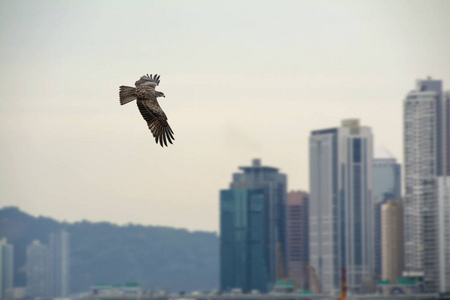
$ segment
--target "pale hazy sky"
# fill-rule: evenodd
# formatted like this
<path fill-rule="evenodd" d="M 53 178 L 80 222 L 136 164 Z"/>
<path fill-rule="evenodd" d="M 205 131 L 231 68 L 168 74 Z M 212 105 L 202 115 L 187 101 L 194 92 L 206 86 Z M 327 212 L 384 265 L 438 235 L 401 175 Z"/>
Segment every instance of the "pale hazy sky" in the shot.
<path fill-rule="evenodd" d="M 384 145 L 402 163 L 402 102 L 406 94 L 415 87 L 415 80 L 429 75 L 443 80 L 445 89 L 450 89 L 450 1 L 123 1 L 3 1 L 0 6 L 0 207 L 15 205 L 28 213 L 69 221 L 88 220 L 184 227 L 193 230 L 218 230 L 219 214 L 219 190 L 228 187 L 233 172 L 256 157 L 288 174 L 288 190 L 308 190 L 308 137 L 311 130 L 338 126 L 342 118 L 359 118 L 362 124 L 372 127 L 376 145 Z M 120 85 L 132 85 L 145 73 L 162 74 L 159 89 L 167 96 L 160 101 L 177 139 L 168 149 L 156 145 L 135 104 L 119 106 L 118 89 Z"/>

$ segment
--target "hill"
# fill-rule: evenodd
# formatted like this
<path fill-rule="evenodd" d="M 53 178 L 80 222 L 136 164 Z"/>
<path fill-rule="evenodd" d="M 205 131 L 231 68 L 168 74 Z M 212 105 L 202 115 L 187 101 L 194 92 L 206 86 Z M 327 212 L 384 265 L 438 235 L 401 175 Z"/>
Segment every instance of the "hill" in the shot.
<path fill-rule="evenodd" d="M 58 222 L 52 219 L 43 217 L 34 217 L 21 211 L 14 207 L 0 208 L 0 238 L 6 237 L 9 243 L 14 244 L 14 256 L 15 286 L 26 286 L 25 266 L 26 262 L 26 248 L 35 238 L 48 245 L 50 233 L 65 229 L 70 235 L 70 286 L 71 292 L 87 291 L 91 285 L 100 282 L 114 283 L 139 282 L 143 288 L 156 290 L 164 288 L 173 292 L 199 290 L 207 290 L 219 287 L 219 240 L 215 232 L 190 232 L 186 230 L 166 227 L 132 225 L 120 226 L 109 223 L 92 223 L 87 221 L 72 223 Z"/>

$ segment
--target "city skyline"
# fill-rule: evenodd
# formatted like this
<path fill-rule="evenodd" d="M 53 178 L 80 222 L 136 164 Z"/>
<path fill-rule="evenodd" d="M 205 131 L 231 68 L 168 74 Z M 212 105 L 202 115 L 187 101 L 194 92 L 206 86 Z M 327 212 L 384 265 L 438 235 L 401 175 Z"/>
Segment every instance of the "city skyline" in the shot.
<path fill-rule="evenodd" d="M 68 221 L 107 221 L 118 224 L 137 223 L 217 232 L 219 224 L 217 190 L 223 188 L 234 168 L 254 157 L 259 157 L 289 175 L 288 190 L 308 190 L 307 144 L 309 132 L 317 128 L 333 127 L 343 118 L 357 118 L 373 129 L 375 146 L 384 145 L 402 164 L 402 98 L 415 80 L 429 76 L 450 83 L 450 38 L 447 31 L 450 21 L 446 13 L 450 8 L 449 1 L 386 1 L 342 2 L 290 1 L 273 3 L 216 1 L 209 3 L 189 1 L 133 3 L 123 1 L 67 2 L 62 3 L 2 1 L 0 5 L 0 52 L 2 56 L 0 113 L 1 155 L 0 207 L 17 206 L 35 216 L 41 215 Z M 161 74 L 161 89 L 166 95 L 163 105 L 176 136 L 176 145 L 164 151 L 155 147 L 154 140 L 133 106 L 120 108 L 117 89 L 123 84 L 131 85 L 145 73 Z"/>

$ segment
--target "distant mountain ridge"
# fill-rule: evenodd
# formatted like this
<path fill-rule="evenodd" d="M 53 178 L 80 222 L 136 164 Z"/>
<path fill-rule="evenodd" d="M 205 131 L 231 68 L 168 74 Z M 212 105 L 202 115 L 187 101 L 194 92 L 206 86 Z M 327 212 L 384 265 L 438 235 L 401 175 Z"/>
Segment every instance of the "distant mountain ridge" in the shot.
<path fill-rule="evenodd" d="M 26 286 L 26 248 L 34 240 L 39 240 L 48 246 L 50 233 L 64 229 L 70 233 L 70 257 L 71 261 L 70 280 L 70 292 L 80 292 L 89 290 L 90 286 L 100 282 L 104 282 L 112 284 L 123 284 L 127 282 L 139 282 L 144 289 L 167 289 L 173 292 L 199 290 L 209 290 L 219 287 L 219 238 L 215 232 L 190 232 L 186 230 L 166 227 L 132 225 L 120 226 L 105 222 L 99 223 L 92 223 L 87 221 L 72 223 L 60 222 L 44 217 L 34 217 L 21 211 L 15 207 L 0 208 L 0 238 L 6 237 L 9 243 L 14 244 L 14 267 L 15 275 L 14 286 Z"/>

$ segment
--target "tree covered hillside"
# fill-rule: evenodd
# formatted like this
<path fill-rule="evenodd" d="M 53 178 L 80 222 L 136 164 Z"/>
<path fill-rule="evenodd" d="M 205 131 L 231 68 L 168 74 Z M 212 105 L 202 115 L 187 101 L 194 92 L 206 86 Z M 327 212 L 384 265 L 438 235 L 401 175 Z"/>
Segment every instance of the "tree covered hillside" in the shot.
<path fill-rule="evenodd" d="M 100 282 L 114 283 L 139 282 L 143 288 L 155 290 L 165 288 L 173 292 L 211 289 L 219 287 L 219 240 L 215 232 L 190 232 L 186 230 L 163 227 L 134 225 L 120 226 L 109 223 L 93 223 L 84 221 L 75 223 L 62 223 L 48 218 L 31 216 L 13 207 L 0 209 L 0 238 L 6 237 L 9 243 L 14 244 L 14 256 L 15 286 L 26 286 L 25 266 L 26 262 L 26 248 L 35 238 L 48 246 L 50 233 L 64 229 L 70 233 L 70 257 L 71 261 L 70 278 L 71 292 L 87 291 L 91 285 Z"/>

